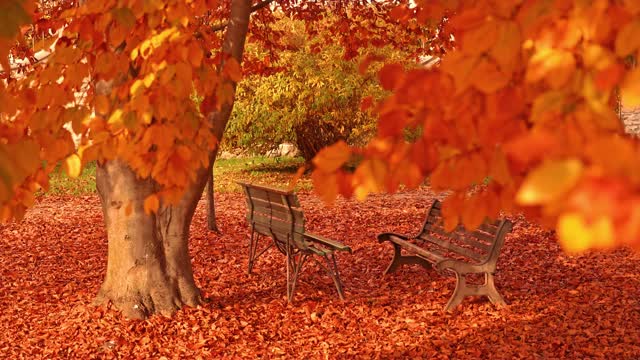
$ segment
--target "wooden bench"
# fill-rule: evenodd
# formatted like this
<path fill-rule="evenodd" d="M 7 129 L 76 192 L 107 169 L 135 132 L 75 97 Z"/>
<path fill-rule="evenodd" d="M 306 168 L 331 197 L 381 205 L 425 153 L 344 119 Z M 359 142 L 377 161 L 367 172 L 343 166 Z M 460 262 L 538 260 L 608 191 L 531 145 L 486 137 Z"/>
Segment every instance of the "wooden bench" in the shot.
<path fill-rule="evenodd" d="M 309 257 L 318 263 L 328 274 L 332 278 L 340 298 L 344 301 L 344 295 L 335 257 L 335 251 L 343 251 L 352 252 L 351 248 L 337 241 L 306 232 L 304 226 L 304 216 L 298 199 L 295 193 L 242 182 L 238 182 L 242 187 L 246 196 L 247 208 L 247 220 L 251 228 L 248 271 L 250 274 L 257 258 L 270 248 L 274 246 L 286 256 L 287 274 L 287 301 L 292 302 L 298 277 L 305 262 Z M 269 239 L 268 244 L 259 250 L 261 236 Z M 318 261 L 319 257 L 324 261 Z"/>
<path fill-rule="evenodd" d="M 505 302 L 495 287 L 494 278 L 498 256 L 503 245 L 505 236 L 512 228 L 512 223 L 508 220 L 500 220 L 493 222 L 485 222 L 476 231 L 467 231 L 461 226 L 449 233 L 445 231 L 442 224 L 441 203 L 436 199 L 429 209 L 428 215 L 419 234 L 413 237 L 392 233 L 383 233 L 378 235 L 378 242 L 390 241 L 394 248 L 394 256 L 384 274 L 392 273 L 405 264 L 419 264 L 426 268 L 433 267 L 440 272 L 449 271 L 455 274 L 457 281 L 455 290 L 444 309 L 449 311 L 459 304 L 467 296 L 487 296 L 491 302 L 497 305 L 504 306 Z M 466 277 L 471 274 L 479 274 L 484 275 L 484 284 L 469 284 Z M 402 250 L 409 254 L 403 256 Z"/>

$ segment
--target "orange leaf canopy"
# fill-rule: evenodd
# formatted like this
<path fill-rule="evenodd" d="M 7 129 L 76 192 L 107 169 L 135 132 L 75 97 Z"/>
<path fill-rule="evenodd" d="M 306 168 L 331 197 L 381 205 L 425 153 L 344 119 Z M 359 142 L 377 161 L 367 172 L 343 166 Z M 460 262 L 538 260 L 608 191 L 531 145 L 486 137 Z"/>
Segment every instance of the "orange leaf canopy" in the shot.
<path fill-rule="evenodd" d="M 378 136 L 367 147 L 351 150 L 365 157 L 350 183 L 356 194 L 382 190 L 394 191 L 400 183 L 412 186 L 428 177 L 435 190 L 453 190 L 452 194 L 442 207 L 450 230 L 460 222 L 473 229 L 486 217 L 498 216 L 497 209 L 518 211 L 551 226 L 557 225 L 561 243 L 569 251 L 629 245 L 640 249 L 640 141 L 624 133 L 624 128 L 615 111 L 619 90 L 624 106 L 640 106 L 640 71 L 632 65 L 640 55 L 640 8 L 635 1 L 546 1 L 532 0 L 416 1 L 416 7 L 397 10 L 397 18 L 402 21 L 412 14 L 425 24 L 445 15 L 447 20 L 441 34 L 456 37 L 455 48 L 443 56 L 441 66 L 407 71 L 396 65 L 388 64 L 380 71 L 380 82 L 393 93 L 377 107 L 380 116 Z M 406 167 L 413 163 L 418 171 L 405 172 L 397 181 L 390 181 L 390 168 L 399 163 Z M 418 129 L 418 138 L 408 139 L 406 133 Z"/>

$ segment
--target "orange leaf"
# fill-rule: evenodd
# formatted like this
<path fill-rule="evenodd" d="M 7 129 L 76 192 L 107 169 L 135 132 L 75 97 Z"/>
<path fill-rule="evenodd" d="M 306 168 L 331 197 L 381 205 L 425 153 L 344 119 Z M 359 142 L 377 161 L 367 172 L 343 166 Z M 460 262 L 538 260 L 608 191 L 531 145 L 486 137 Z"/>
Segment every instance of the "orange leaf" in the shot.
<path fill-rule="evenodd" d="M 476 196 L 467 199 L 464 206 L 462 210 L 462 220 L 464 227 L 468 230 L 476 230 L 485 219 L 487 214 L 487 208 L 486 203 L 482 201 Z"/>
<path fill-rule="evenodd" d="M 344 141 L 340 140 L 334 144 L 319 151 L 312 161 L 317 168 L 323 172 L 328 173 L 334 172 L 344 165 L 345 162 L 348 161 L 351 156 L 351 149 Z"/>
<path fill-rule="evenodd" d="M 460 51 L 466 54 L 474 55 L 478 55 L 490 49 L 495 43 L 498 37 L 498 25 L 496 21 L 492 20 L 487 20 L 479 26 L 462 33 Z"/>
<path fill-rule="evenodd" d="M 388 90 L 392 90 L 396 88 L 402 81 L 404 77 L 404 70 L 403 66 L 397 63 L 393 63 L 391 64 L 385 64 L 378 74 L 380 82 L 384 89 Z"/>
<path fill-rule="evenodd" d="M 144 210 L 147 215 L 150 215 L 157 212 L 159 208 L 160 202 L 158 197 L 157 194 L 153 194 L 149 196 L 144 200 Z"/>
<path fill-rule="evenodd" d="M 242 78 L 242 70 L 240 65 L 236 59 L 234 58 L 229 58 L 225 63 L 224 68 L 224 72 L 231 80 L 235 82 L 239 82 Z"/>
<path fill-rule="evenodd" d="M 485 58 L 478 63 L 474 69 L 471 75 L 472 80 L 471 81 L 475 88 L 484 93 L 487 94 L 495 92 L 505 87 L 510 82 L 510 76 L 499 69 L 496 63 Z"/>
<path fill-rule="evenodd" d="M 627 23 L 626 25 L 621 28 L 617 35 L 615 43 L 615 51 L 617 55 L 621 57 L 625 57 L 631 54 L 640 48 L 640 19 L 636 19 Z"/>
<path fill-rule="evenodd" d="M 95 98 L 94 102 L 96 113 L 100 114 L 101 115 L 105 115 L 109 113 L 110 107 L 110 102 L 108 98 L 106 96 L 102 95 L 97 95 Z"/>

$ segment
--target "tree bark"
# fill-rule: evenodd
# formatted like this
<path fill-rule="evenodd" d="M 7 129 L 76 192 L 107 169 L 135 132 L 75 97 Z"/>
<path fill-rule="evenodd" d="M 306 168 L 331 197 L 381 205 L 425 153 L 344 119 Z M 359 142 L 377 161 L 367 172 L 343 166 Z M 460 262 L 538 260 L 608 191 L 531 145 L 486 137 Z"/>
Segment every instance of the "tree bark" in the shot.
<path fill-rule="evenodd" d="M 217 228 L 215 211 L 214 188 L 214 176 L 213 171 L 208 179 L 207 186 L 206 198 L 207 202 L 207 218 L 208 228 L 210 231 L 219 232 L 219 229 Z"/>
<path fill-rule="evenodd" d="M 97 189 L 101 199 L 108 239 L 108 254 L 106 275 L 94 304 L 110 302 L 128 318 L 144 318 L 155 313 L 169 315 L 184 305 L 195 306 L 201 302 L 201 294 L 194 281 L 188 248 L 189 228 L 198 202 L 212 170 L 217 148 L 209 154 L 210 166 L 198 170 L 196 181 L 187 188 L 179 203 L 175 205 L 162 204 L 155 215 L 147 215 L 144 211 L 144 201 L 146 197 L 158 191 L 160 187 L 151 179 L 140 179 L 127 164 L 119 160 L 108 161 L 98 165 L 96 172 Z M 251 10 L 251 0 L 233 0 L 229 22 L 223 43 L 223 51 L 241 63 Z M 222 105 L 220 111 L 207 115 L 219 144 L 232 110 L 233 103 Z M 222 80 L 232 85 L 235 94 L 236 83 L 229 79 Z"/>

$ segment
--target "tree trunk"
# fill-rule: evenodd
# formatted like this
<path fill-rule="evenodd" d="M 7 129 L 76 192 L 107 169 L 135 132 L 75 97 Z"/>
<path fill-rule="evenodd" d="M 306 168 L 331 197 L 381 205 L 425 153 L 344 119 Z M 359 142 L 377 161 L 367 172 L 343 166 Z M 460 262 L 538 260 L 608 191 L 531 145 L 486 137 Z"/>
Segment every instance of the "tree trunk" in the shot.
<path fill-rule="evenodd" d="M 207 205 L 207 218 L 208 228 L 210 231 L 219 232 L 219 229 L 217 228 L 215 211 L 214 188 L 214 176 L 213 171 L 208 179 L 207 186 L 207 191 L 206 195 Z"/>
<path fill-rule="evenodd" d="M 188 249 L 189 228 L 198 202 L 210 175 L 217 152 L 217 148 L 210 153 L 210 166 L 198 170 L 195 182 L 188 187 L 177 205 L 162 204 L 155 215 L 147 215 L 144 211 L 144 201 L 146 197 L 158 191 L 160 187 L 151 179 L 140 179 L 131 168 L 122 161 L 114 160 L 99 164 L 96 170 L 96 182 L 103 210 L 108 240 L 108 255 L 106 276 L 94 304 L 110 302 L 128 318 L 143 318 L 155 313 L 169 315 L 184 305 L 195 306 L 201 302 L 201 294 L 194 281 Z M 223 43 L 223 51 L 241 63 L 251 10 L 251 0 L 232 0 L 230 17 Z M 223 104 L 219 112 L 207 114 L 215 136 L 220 142 L 234 104 Z M 236 85 L 231 79 L 224 79 L 223 83 L 231 84 L 235 92 Z"/>
<path fill-rule="evenodd" d="M 129 318 L 142 318 L 156 312 L 168 315 L 184 305 L 196 306 L 201 301 L 199 289 L 195 285 L 188 249 L 188 231 L 198 198 L 191 194 L 198 189 L 189 189 L 177 206 L 162 206 L 156 215 L 145 215 L 143 204 L 146 197 L 157 191 L 157 185 L 150 179 L 139 179 L 127 165 L 120 161 L 114 160 L 98 166 L 96 172 L 97 189 L 101 199 L 108 238 L 108 259 L 106 276 L 96 300 L 98 304 L 109 300 Z"/>

